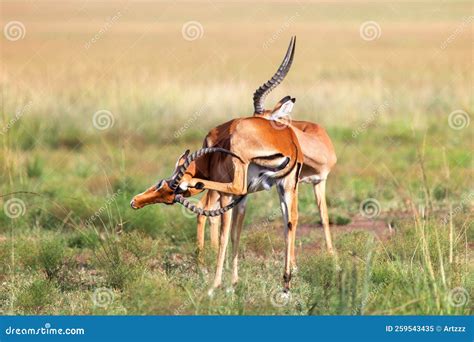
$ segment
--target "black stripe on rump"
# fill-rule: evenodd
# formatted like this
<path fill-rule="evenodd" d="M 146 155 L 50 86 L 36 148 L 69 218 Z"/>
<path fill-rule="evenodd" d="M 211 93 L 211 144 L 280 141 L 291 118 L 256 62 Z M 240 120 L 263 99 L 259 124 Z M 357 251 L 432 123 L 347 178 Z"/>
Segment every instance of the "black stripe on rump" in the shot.
<path fill-rule="evenodd" d="M 300 172 L 301 174 L 302 165 L 301 163 L 297 163 L 297 169 L 296 174 L 295 187 L 294 187 L 296 190 L 296 186 L 297 188 Z"/>

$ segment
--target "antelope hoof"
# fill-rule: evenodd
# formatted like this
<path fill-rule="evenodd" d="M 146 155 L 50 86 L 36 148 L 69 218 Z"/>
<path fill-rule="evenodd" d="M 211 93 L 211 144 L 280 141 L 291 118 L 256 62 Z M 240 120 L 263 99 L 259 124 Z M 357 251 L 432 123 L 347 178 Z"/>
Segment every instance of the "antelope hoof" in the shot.
<path fill-rule="evenodd" d="M 231 295 L 233 295 L 235 293 L 235 289 L 231 286 L 232 287 L 228 287 L 226 290 L 226 294 Z"/>
<path fill-rule="evenodd" d="M 210 289 L 209 289 L 207 294 L 210 299 L 213 299 L 214 297 L 214 290 L 216 289 L 212 288 Z"/>

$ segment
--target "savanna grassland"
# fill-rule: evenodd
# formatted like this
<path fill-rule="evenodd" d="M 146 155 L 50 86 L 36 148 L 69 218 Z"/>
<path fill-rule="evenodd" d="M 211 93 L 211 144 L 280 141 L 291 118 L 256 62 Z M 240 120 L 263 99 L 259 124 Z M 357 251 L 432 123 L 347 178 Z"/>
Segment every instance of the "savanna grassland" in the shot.
<path fill-rule="evenodd" d="M 3 1 L 1 5 L 1 86 L 2 92 L 0 174 L 0 309 L 3 314 L 393 314 L 472 314 L 473 291 L 473 130 L 473 6 L 469 1 L 303 2 L 227 2 Z M 177 157 L 186 149 L 199 149 L 207 130 L 234 117 L 252 115 L 252 92 L 273 74 L 280 62 L 292 34 L 297 36 L 296 58 L 287 79 L 266 99 L 268 108 L 288 93 L 298 99 L 291 117 L 320 123 L 329 131 L 338 155 L 338 163 L 329 177 L 327 193 L 339 267 L 327 253 L 311 186 L 300 185 L 300 221 L 297 244 L 298 272 L 292 281 L 292 294 L 289 300 L 279 297 L 283 271 L 283 229 L 276 190 L 250 196 L 243 236 L 239 286 L 229 292 L 230 270 L 226 266 L 224 287 L 210 299 L 206 293 L 214 272 L 215 254 L 208 245 L 200 268 L 196 263 L 195 218 L 180 207 L 156 205 L 133 212 L 128 205 L 131 197 L 172 172 Z"/>

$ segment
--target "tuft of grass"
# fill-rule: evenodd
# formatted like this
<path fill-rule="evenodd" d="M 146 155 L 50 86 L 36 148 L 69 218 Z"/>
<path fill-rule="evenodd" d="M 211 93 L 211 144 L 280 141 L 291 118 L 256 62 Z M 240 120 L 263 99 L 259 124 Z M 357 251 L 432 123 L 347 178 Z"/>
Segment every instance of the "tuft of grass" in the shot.
<path fill-rule="evenodd" d="M 83 249 L 95 249 L 99 246 L 100 242 L 100 238 L 96 232 L 90 229 L 84 229 L 70 234 L 70 235 L 67 239 L 67 246 L 71 248 L 76 248 L 80 250 Z"/>
<path fill-rule="evenodd" d="M 52 149 L 60 149 L 79 150 L 84 146 L 84 141 L 88 140 L 86 135 L 84 131 L 80 130 L 76 125 L 71 125 L 61 126 L 56 123 L 49 127 L 49 133 L 48 131 L 44 138 L 46 144 Z"/>
<path fill-rule="evenodd" d="M 43 174 L 44 164 L 43 160 L 36 156 L 31 160 L 28 160 L 26 167 L 27 174 L 29 178 L 39 178 Z"/>
<path fill-rule="evenodd" d="M 38 252 L 37 258 L 37 262 L 45 273 L 49 280 L 57 279 L 63 265 L 65 252 L 64 240 L 55 238 L 51 238 L 41 242 Z"/>
<path fill-rule="evenodd" d="M 15 304 L 22 310 L 26 313 L 32 313 L 36 314 L 45 313 L 49 312 L 49 308 L 56 300 L 56 298 L 59 294 L 57 289 L 53 283 L 47 280 L 43 279 L 35 279 L 31 284 L 27 285 L 20 290 L 17 296 Z"/>
<path fill-rule="evenodd" d="M 341 214 L 330 214 L 329 217 L 329 222 L 330 224 L 341 225 L 347 225 L 351 223 L 351 218 L 345 215 Z M 322 222 L 323 221 L 319 220 L 319 223 L 322 224 Z"/>
<path fill-rule="evenodd" d="M 100 240 L 100 248 L 95 252 L 97 267 L 104 273 L 106 285 L 116 289 L 123 289 L 128 284 L 138 278 L 143 272 L 143 264 L 141 259 L 125 248 L 116 234 L 105 234 Z M 141 255 L 139 251 L 137 255 Z"/>
<path fill-rule="evenodd" d="M 137 281 L 131 282 L 127 287 L 124 295 L 122 299 L 122 303 L 127 309 L 127 314 L 148 315 L 182 315 L 187 313 L 189 309 L 188 305 L 191 305 L 192 300 L 186 300 L 187 295 L 185 290 L 177 286 L 173 285 L 169 278 L 159 274 L 152 276 L 147 276 Z M 150 303 L 150 298 L 153 298 L 152 303 Z"/>
<path fill-rule="evenodd" d="M 281 249 L 283 246 L 283 242 L 281 239 L 275 238 L 274 234 L 269 233 L 268 229 L 260 229 L 254 232 L 250 232 L 244 238 L 242 244 L 243 248 L 247 251 L 263 257 L 267 257 L 273 253 L 275 249 Z"/>
<path fill-rule="evenodd" d="M 448 189 L 444 186 L 440 184 L 436 186 L 433 191 L 433 195 L 435 199 L 435 200 L 440 201 L 444 200 L 447 197 L 448 193 Z"/>
<path fill-rule="evenodd" d="M 351 219 L 349 217 L 340 215 L 336 215 L 333 222 L 337 225 L 348 225 L 351 221 Z"/>

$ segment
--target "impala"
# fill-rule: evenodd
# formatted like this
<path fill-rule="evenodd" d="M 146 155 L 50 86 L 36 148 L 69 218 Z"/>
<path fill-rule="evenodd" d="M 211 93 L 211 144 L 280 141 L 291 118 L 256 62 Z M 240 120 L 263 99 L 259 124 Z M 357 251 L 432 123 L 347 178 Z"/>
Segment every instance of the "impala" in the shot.
<path fill-rule="evenodd" d="M 286 246 L 285 253 L 284 292 L 289 290 L 291 277 L 290 256 L 294 246 L 294 232 L 297 228 L 298 216 L 297 205 L 298 179 L 303 163 L 303 155 L 296 136 L 291 128 L 287 128 L 276 130 L 270 121 L 260 117 L 249 117 L 230 121 L 217 127 L 209 133 L 208 137 L 217 134 L 214 147 L 209 146 L 206 138 L 205 147 L 191 154 L 187 151 L 181 157 L 171 178 L 162 180 L 144 192 L 135 196 L 131 202 L 131 208 L 138 209 L 149 204 L 158 203 L 173 204 L 178 202 L 198 214 L 209 216 L 221 215 L 221 231 L 216 274 L 210 293 L 222 284 L 222 273 L 231 223 L 231 214 L 229 210 L 243 200 L 247 194 L 269 188 L 273 185 L 277 186 L 285 224 L 285 236 Z M 219 192 L 221 209 L 212 210 L 199 208 L 187 200 L 186 197 L 206 189 Z"/>
<path fill-rule="evenodd" d="M 330 229 L 326 199 L 326 179 L 337 160 L 333 145 L 326 131 L 318 124 L 302 121 L 282 121 L 281 126 L 289 125 L 297 137 L 304 156 L 304 162 L 298 181 L 312 184 L 323 227 L 327 251 L 331 254 L 335 254 L 333 246 Z M 256 90 L 253 97 L 254 103 L 254 116 L 262 117 L 270 120 L 279 121 L 289 113 L 295 100 L 288 96 L 279 101 L 272 110 L 264 110 L 264 100 L 268 93 L 281 83 L 292 65 L 296 39 L 292 38 L 286 54 L 279 68 L 272 78 Z M 246 207 L 246 201 L 241 201 L 233 214 L 233 223 L 231 232 L 233 269 L 232 280 L 234 284 L 238 281 L 238 248 Z M 214 191 L 209 191 L 200 199 L 200 206 L 209 209 L 216 209 L 219 204 L 219 193 Z M 197 236 L 198 252 L 202 251 L 204 247 L 204 238 L 207 216 L 198 214 L 197 223 Z M 216 250 L 218 247 L 218 219 L 210 216 L 210 230 L 211 244 Z M 210 147 L 217 143 L 216 136 L 211 135 L 207 137 Z M 294 248 L 291 252 L 291 263 L 294 268 L 296 264 Z"/>
<path fill-rule="evenodd" d="M 137 209 L 149 204 L 158 203 L 172 204 L 178 202 L 199 215 L 199 235 L 203 230 L 206 218 L 222 215 L 217 267 L 215 277 L 211 291 L 222 283 L 222 272 L 231 224 L 231 209 L 237 205 L 236 214 L 232 228 L 233 256 L 233 269 L 232 284 L 238 281 L 238 247 L 245 209 L 246 194 L 268 189 L 273 185 L 277 185 L 285 226 L 285 254 L 284 291 L 288 291 L 290 287 L 291 269 L 295 264 L 294 247 L 298 217 L 297 206 L 298 181 L 313 183 L 325 230 L 328 247 L 332 251 L 325 199 L 325 180 L 331 168 L 336 162 L 334 151 L 330 139 L 320 126 L 303 122 L 295 122 L 291 126 L 285 125 L 275 128 L 275 122 L 290 112 L 295 100 L 289 97 L 282 99 L 273 110 L 265 110 L 262 104 L 267 94 L 280 83 L 288 72 L 293 60 L 296 39 L 292 38 L 286 55 L 280 67 L 273 77 L 254 93 L 254 117 L 232 120 L 211 130 L 204 141 L 204 148 L 189 155 L 189 150 L 178 159 L 174 174 L 168 179 L 162 180 L 144 192 L 134 197 L 131 203 L 132 208 Z M 184 198 L 209 189 L 203 201 L 205 209 L 194 205 Z M 210 208 L 220 201 L 220 209 Z M 304 141 L 305 147 L 300 145 L 300 141 Z M 218 235 L 214 232 L 214 239 Z"/>

